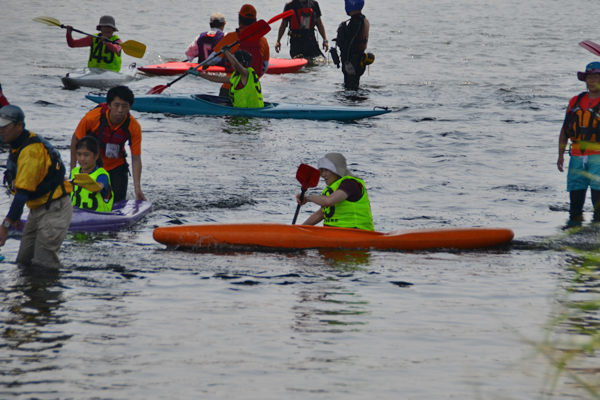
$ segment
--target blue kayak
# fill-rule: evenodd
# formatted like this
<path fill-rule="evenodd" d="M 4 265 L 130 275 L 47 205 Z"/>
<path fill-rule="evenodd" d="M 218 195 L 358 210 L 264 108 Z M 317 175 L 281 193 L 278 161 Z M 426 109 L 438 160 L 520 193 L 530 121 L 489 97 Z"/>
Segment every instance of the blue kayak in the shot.
<path fill-rule="evenodd" d="M 168 113 L 179 115 L 200 115 L 221 116 L 254 117 L 285 119 L 334 120 L 354 120 L 371 117 L 391 112 L 387 107 L 375 107 L 371 108 L 363 107 L 327 106 L 275 103 L 266 103 L 264 108 L 237 108 L 232 106 L 228 99 L 216 96 L 200 95 L 167 96 L 163 95 L 136 95 L 132 110 L 143 112 Z M 89 94 L 85 97 L 97 103 L 106 102 L 106 97 L 101 95 Z"/>

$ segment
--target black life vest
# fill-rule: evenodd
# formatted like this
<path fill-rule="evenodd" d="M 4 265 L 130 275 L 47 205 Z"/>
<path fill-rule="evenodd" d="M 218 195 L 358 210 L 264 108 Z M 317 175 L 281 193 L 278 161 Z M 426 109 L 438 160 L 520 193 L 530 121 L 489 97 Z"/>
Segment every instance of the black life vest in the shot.
<path fill-rule="evenodd" d="M 364 52 L 356 50 L 356 45 L 365 44 L 368 42 L 368 37 L 360 40 L 359 38 L 365 26 L 364 21 L 366 17 L 362 14 L 358 14 L 351 17 L 351 19 L 343 22 L 339 25 L 337 32 L 336 45 L 340 48 L 342 61 L 346 61 L 351 53 L 358 53 L 362 54 Z"/>
<path fill-rule="evenodd" d="M 129 126 L 131 119 L 129 112 L 124 122 L 115 130 L 111 130 L 108 119 L 107 114 L 108 107 L 107 103 L 102 103 L 95 108 L 101 108 L 100 123 L 97 131 L 88 131 L 86 135 L 95 137 L 99 141 L 100 152 L 101 156 L 105 156 L 106 150 L 106 145 L 110 143 L 118 145 L 120 154 L 124 160 L 126 157 L 126 153 L 124 149 L 125 144 L 127 141 L 131 142 L 131 134 L 129 130 Z"/>
<path fill-rule="evenodd" d="M 17 175 L 18 163 L 18 159 L 23 149 L 28 146 L 35 143 L 42 143 L 48 152 L 51 162 L 48 172 L 34 192 L 29 192 L 28 200 L 35 200 L 49 193 L 49 197 L 45 207 L 48 209 L 56 188 L 60 186 L 64 195 L 66 192 L 64 184 L 66 169 L 61 159 L 60 153 L 47 141 L 43 138 L 24 129 L 24 131 L 28 136 L 20 147 L 16 150 L 12 149 L 6 164 L 6 170 L 4 174 L 4 185 L 8 188 L 11 193 L 15 194 L 15 182 Z"/>

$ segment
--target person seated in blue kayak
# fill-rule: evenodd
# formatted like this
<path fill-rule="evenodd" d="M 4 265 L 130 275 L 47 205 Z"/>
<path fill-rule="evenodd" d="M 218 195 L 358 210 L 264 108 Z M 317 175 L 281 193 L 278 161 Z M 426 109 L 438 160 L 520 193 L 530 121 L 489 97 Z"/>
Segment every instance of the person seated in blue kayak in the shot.
<path fill-rule="evenodd" d="M 324 226 L 354 228 L 375 231 L 370 207 L 370 203 L 365 184 L 363 180 L 353 175 L 348 169 L 345 157 L 339 153 L 328 153 L 322 158 L 318 160 L 318 168 L 327 186 L 323 190 L 321 195 L 311 194 L 306 194 L 300 203 L 300 194 L 297 195 L 297 202 L 302 205 L 312 202 L 322 207 L 314 213 L 302 224 L 304 225 L 315 225 L 323 220 Z"/>
<path fill-rule="evenodd" d="M 210 30 L 202 33 L 197 37 L 194 40 L 189 46 L 185 53 L 189 62 L 191 62 L 197 57 L 197 62 L 200 63 L 206 60 L 213 51 L 216 45 L 224 36 L 224 28 L 226 23 L 225 16 L 220 13 L 215 13 L 210 16 Z M 225 66 L 225 59 L 221 59 L 221 61 L 215 65 Z"/>
<path fill-rule="evenodd" d="M 76 142 L 76 156 L 79 167 L 74 168 L 71 172 L 70 178 L 74 186 L 71 198 L 73 206 L 88 210 L 100 212 L 111 212 L 114 198 L 110 183 L 110 177 L 107 171 L 103 168 L 97 165 L 100 158 L 99 144 L 95 137 L 87 136 Z"/>
<path fill-rule="evenodd" d="M 107 39 L 121 43 L 122 41 L 113 33 L 118 31 L 115 23 L 115 19 L 111 16 L 102 16 L 96 28 L 99 32 L 96 37 L 86 36 L 83 38 L 75 40 L 72 36 L 73 26 L 66 26 L 67 31 L 66 36 L 68 46 L 72 48 L 81 47 L 90 47 L 90 53 L 88 63 L 88 68 L 101 68 L 119 72 L 121 68 L 121 46 L 108 42 Z"/>
<path fill-rule="evenodd" d="M 213 82 L 224 83 L 230 82 L 229 94 L 230 100 L 234 107 L 247 108 L 260 108 L 264 107 L 263 97 L 258 75 L 254 69 L 250 66 L 252 62 L 252 55 L 248 52 L 244 50 L 238 50 L 232 55 L 227 46 L 224 46 L 222 50 L 234 69 L 232 76 L 221 76 L 206 74 L 199 74 L 198 70 L 191 68 L 188 72 Z"/>

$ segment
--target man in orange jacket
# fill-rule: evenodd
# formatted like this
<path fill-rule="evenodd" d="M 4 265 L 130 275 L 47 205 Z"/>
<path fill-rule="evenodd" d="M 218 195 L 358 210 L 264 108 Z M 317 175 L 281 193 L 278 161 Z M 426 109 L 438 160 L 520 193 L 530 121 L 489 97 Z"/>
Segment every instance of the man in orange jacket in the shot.
<path fill-rule="evenodd" d="M 225 45 L 229 46 L 239 39 L 239 34 L 247 27 L 257 21 L 257 13 L 255 8 L 251 4 L 246 4 L 241 7 L 238 18 L 239 22 L 239 28 L 234 32 L 226 34 L 214 48 L 214 52 L 210 55 L 208 65 L 216 65 L 225 55 L 215 56 Z M 259 78 L 267 71 L 270 55 L 268 41 L 262 36 L 258 41 L 244 41 L 230 49 L 232 54 L 239 49 L 247 51 L 252 55 L 252 61 L 251 66 L 257 74 Z M 222 97 L 229 97 L 229 83 L 224 83 L 219 94 Z M 228 61 L 225 67 L 229 74 L 234 71 L 231 65 Z"/>

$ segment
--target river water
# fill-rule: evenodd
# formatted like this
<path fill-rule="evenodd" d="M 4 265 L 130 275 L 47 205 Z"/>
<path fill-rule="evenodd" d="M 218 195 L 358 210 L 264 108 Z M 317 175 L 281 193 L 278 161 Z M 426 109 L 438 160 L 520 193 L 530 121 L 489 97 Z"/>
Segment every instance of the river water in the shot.
<path fill-rule="evenodd" d="M 599 41 L 592 2 L 542 1 L 423 0 L 416 1 L 369 0 L 363 11 L 371 21 L 370 51 L 377 56 L 356 94 L 343 91 L 341 71 L 331 64 L 308 68 L 296 74 L 263 77 L 262 84 L 266 101 L 391 107 L 394 113 L 353 123 L 248 119 L 133 113 L 143 127 L 143 189 L 155 210 L 132 230 L 106 235 L 69 235 L 61 252 L 64 267 L 57 278 L 19 271 L 14 263 L 20 242 L 15 236 L 0 251 L 7 258 L 0 266 L 0 398 L 77 399 L 282 399 L 399 399 L 536 399 L 552 391 L 559 397 L 586 395 L 562 375 L 553 389 L 547 385 L 553 370 L 534 346 L 553 330 L 547 326 L 558 314 L 576 257 L 570 248 L 595 249 L 595 232 L 564 236 L 559 229 L 569 216 L 566 177 L 555 168 L 558 134 L 567 100 L 585 89 L 575 74 L 596 57 L 576 44 L 586 39 Z M 124 56 L 124 65 L 183 59 L 186 45 L 205 28 L 211 12 L 224 12 L 231 30 L 242 2 L 225 5 L 215 0 L 123 2 L 0 0 L 0 81 L 9 100 L 25 109 L 27 127 L 53 141 L 68 162 L 70 138 L 80 118 L 95 105 L 84 98 L 87 90 L 62 90 L 60 77 L 86 64 L 87 49 L 68 49 L 63 30 L 31 21 L 44 14 L 92 33 L 101 14 L 114 15 L 123 40 L 135 39 L 149 46 L 143 60 Z M 368 183 L 376 231 L 451 226 L 509 227 L 515 231 L 515 243 L 502 249 L 455 252 L 305 251 L 284 253 L 171 251 L 152 240 L 153 228 L 177 223 L 292 222 L 299 185 L 294 176 L 299 163 L 313 164 L 326 152 L 345 153 L 351 168 Z M 345 17 L 342 0 L 320 3 L 329 40 Z M 217 93 L 218 85 L 188 76 L 167 91 L 173 94 Z M 129 85 L 138 95 L 173 78 L 140 76 Z M 258 0 L 254 4 L 265 21 L 283 10 L 284 2 Z M 273 47 L 278 27 L 276 23 L 266 38 Z M 0 213 L 7 213 L 9 198 L 0 199 Z M 300 221 L 316 209 L 304 207 Z M 284 43 L 282 57 L 288 57 L 289 47 Z"/>

